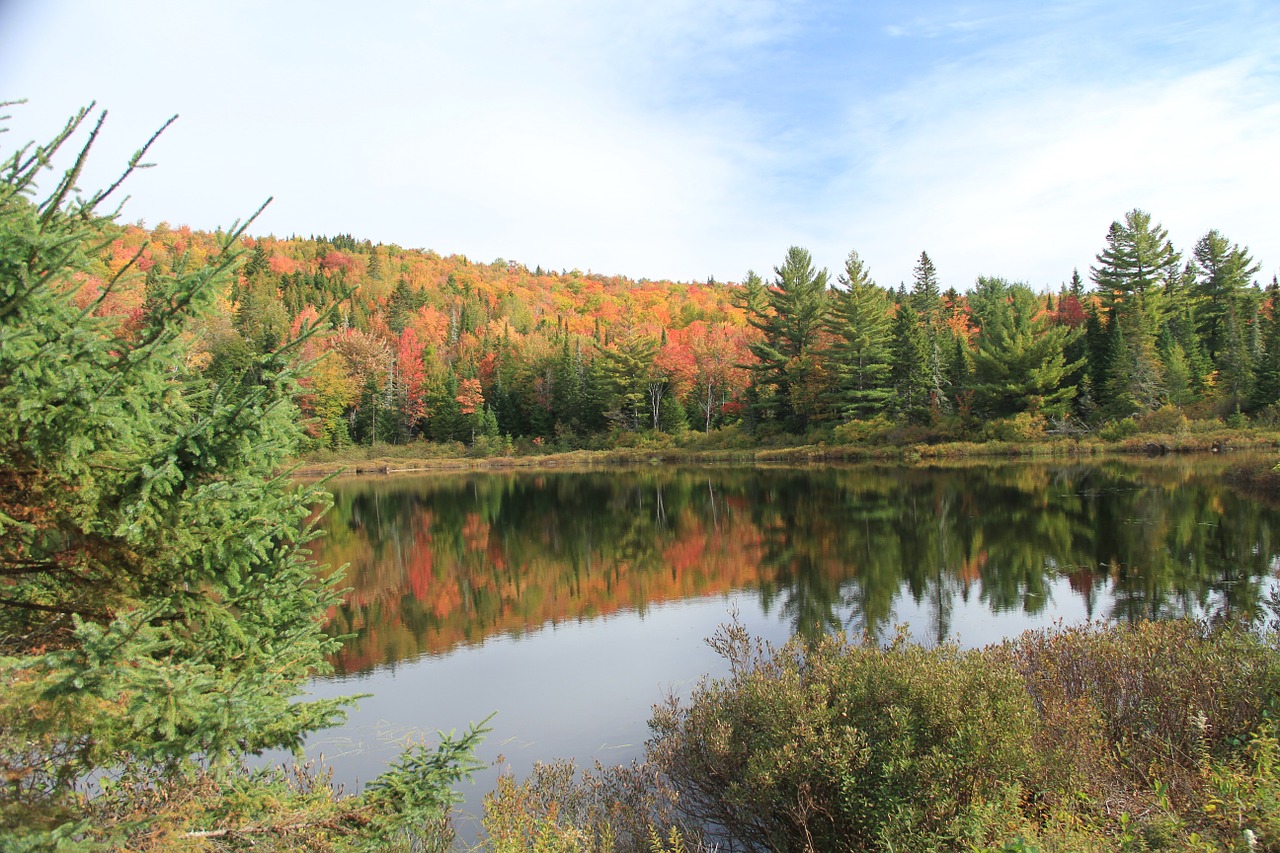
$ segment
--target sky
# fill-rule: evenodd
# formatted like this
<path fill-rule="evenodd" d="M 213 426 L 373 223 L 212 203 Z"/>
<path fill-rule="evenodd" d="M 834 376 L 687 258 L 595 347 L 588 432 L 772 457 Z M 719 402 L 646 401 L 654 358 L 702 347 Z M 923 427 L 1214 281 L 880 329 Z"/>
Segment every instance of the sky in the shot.
<path fill-rule="evenodd" d="M 283 237 L 338 234 L 493 261 L 656 279 L 740 281 L 749 268 L 768 278 L 795 244 L 835 276 L 855 250 L 881 285 L 909 284 L 921 251 L 928 251 L 944 286 L 967 290 L 981 274 L 1055 290 L 1078 267 L 1086 280 L 1112 221 L 1139 207 L 1164 226 L 1184 258 L 1210 228 L 1252 251 L 1264 285 L 1280 268 L 1280 5 L 1273 0 L 1025 2 L 794 2 L 790 0 L 390 0 L 365 3 L 232 0 L 0 0 L 0 100 L 28 99 L 9 110 L 0 158 L 28 140 L 42 140 L 91 100 L 110 113 L 82 188 L 108 185 L 131 153 L 173 114 L 180 115 L 147 158 L 158 165 L 130 179 L 122 221 L 227 228 L 273 198 L 249 231 Z"/>

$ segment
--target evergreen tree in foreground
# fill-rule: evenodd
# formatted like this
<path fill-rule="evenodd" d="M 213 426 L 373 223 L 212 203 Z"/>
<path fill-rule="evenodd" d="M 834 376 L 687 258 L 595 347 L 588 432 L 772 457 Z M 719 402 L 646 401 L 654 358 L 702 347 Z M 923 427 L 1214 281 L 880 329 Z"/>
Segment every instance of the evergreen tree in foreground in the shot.
<path fill-rule="evenodd" d="M 110 240 L 111 217 L 96 213 L 112 190 L 82 199 L 74 187 L 97 129 L 49 197 L 37 199 L 36 179 L 87 118 L 84 110 L 46 147 L 21 147 L 4 161 L 0 178 L 0 684 L 0 847 L 129 847 L 129 832 L 155 839 L 152 812 L 191 777 L 231 780 L 243 755 L 275 748 L 297 748 L 305 734 L 339 720 L 345 700 L 296 701 L 302 682 L 323 669 L 336 643 L 321 631 L 321 618 L 336 601 L 335 582 L 319 578 L 304 546 L 314 534 L 307 520 L 329 497 L 319 486 L 297 485 L 278 472 L 300 438 L 290 344 L 254 357 L 253 380 L 231 396 L 188 367 L 182 335 L 211 310 L 215 293 L 233 273 L 243 228 L 230 228 L 216 258 L 149 281 L 150 307 L 141 317 L 96 316 L 104 298 L 132 273 L 128 265 L 89 295 L 80 277 Z M 477 735 L 474 729 L 458 741 L 446 740 L 438 752 L 410 754 L 362 798 L 365 832 L 388 832 L 401 815 L 441 809 Z M 113 822 L 96 809 L 113 797 L 85 798 L 79 785 L 92 774 L 130 780 L 118 788 L 127 820 Z M 399 788 L 432 759 L 437 762 L 407 798 Z M 125 173 L 139 165 L 145 146 Z"/>

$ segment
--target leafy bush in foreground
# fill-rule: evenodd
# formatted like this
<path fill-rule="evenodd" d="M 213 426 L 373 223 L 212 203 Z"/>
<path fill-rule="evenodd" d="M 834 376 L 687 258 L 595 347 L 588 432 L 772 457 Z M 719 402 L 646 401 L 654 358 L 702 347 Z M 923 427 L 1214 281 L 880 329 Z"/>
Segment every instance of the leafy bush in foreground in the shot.
<path fill-rule="evenodd" d="M 651 753 L 679 793 L 681 808 L 712 825 L 723 837 L 747 843 L 752 849 L 793 850 L 876 849 L 890 841 L 899 849 L 915 849 L 922 840 L 960 831 L 976 809 L 991 801 L 1018 803 L 1023 782 L 1034 777 L 1034 707 L 1015 672 L 949 646 L 928 650 L 900 638 L 886 650 L 829 636 L 808 647 L 796 640 L 777 650 L 755 643 L 736 625 L 721 630 L 711 643 L 731 664 L 728 680 L 703 682 L 686 705 L 673 699 L 654 712 Z"/>
<path fill-rule="evenodd" d="M 652 763 L 610 767 L 597 766 L 579 772 L 573 762 L 559 761 L 537 764 L 529 777 L 520 782 L 504 773 L 495 789 L 485 797 L 483 826 L 488 838 L 486 848 L 494 853 L 611 853 L 615 851 L 643 851 L 647 853 L 675 853 L 696 847 L 697 832 L 682 826 L 674 809 L 674 796 Z"/>
<path fill-rule="evenodd" d="M 751 850 L 797 851 L 882 850 L 1151 850 L 1280 849 L 1280 760 L 1276 724 L 1265 715 L 1280 683 L 1276 649 L 1257 635 L 1239 627 L 1211 628 L 1190 622 L 1150 622 L 1132 626 L 1095 626 L 1030 633 L 1000 646 L 966 652 L 949 645 L 927 650 L 899 639 L 886 649 L 829 637 L 807 646 L 796 640 L 776 649 L 753 641 L 736 625 L 723 629 L 711 643 L 731 664 L 728 678 L 703 682 L 686 702 L 672 699 L 655 710 L 648 756 L 664 771 L 687 818 L 727 844 Z"/>

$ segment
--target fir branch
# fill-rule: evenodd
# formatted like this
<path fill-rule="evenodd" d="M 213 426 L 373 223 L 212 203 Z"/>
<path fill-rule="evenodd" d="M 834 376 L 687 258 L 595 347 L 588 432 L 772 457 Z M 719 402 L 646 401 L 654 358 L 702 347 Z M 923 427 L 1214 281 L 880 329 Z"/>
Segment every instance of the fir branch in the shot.
<path fill-rule="evenodd" d="M 94 195 L 87 204 L 85 210 L 92 211 L 124 183 L 136 169 L 149 168 L 155 165 L 141 163 L 142 158 L 162 134 L 180 117 L 176 113 L 166 121 L 150 138 L 141 148 L 132 155 L 124 172 L 105 190 Z"/>

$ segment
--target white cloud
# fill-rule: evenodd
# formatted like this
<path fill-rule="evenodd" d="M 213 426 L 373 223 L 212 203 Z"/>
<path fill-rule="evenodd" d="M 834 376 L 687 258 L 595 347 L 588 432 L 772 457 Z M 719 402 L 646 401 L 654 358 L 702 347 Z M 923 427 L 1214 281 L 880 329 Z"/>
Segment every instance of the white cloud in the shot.
<path fill-rule="evenodd" d="M 126 218 L 167 219 L 204 228 L 227 223 L 272 193 L 277 197 L 259 227 L 281 233 L 344 233 L 448 252 L 649 277 L 737 279 L 749 266 L 766 273 L 796 243 L 834 269 L 856 247 L 884 285 L 907 279 L 921 249 L 930 251 L 946 283 L 966 288 L 980 272 L 1053 285 L 1090 264 L 1110 221 L 1136 205 L 1151 211 L 1185 250 L 1211 226 L 1253 249 L 1268 278 L 1280 262 L 1280 227 L 1270 198 L 1280 184 L 1273 152 L 1280 149 L 1280 105 L 1265 27 L 1251 31 L 1257 54 L 1207 35 L 1199 49 L 1188 44 L 1189 12 L 1162 16 L 1159 30 L 1126 31 L 1136 11 L 1061 5 L 1031 16 L 994 2 L 959 15 L 909 14 L 891 23 L 828 6 L 779 0 L 657 0 L 644 4 L 570 0 L 394 4 L 356 21 L 347 5 L 228 2 L 213 10 L 142 0 L 108 6 L 49 0 L 16 35 L 0 36 L 0 72 L 33 99 L 10 136 L 38 136 L 80 101 L 96 95 L 115 115 L 97 162 L 118 164 L 173 111 L 184 115 L 154 154 L 162 167 L 134 182 Z M 1166 52 L 1118 53 L 1113 48 L 1129 34 Z M 1240 31 L 1242 12 L 1222 24 Z"/>
<path fill-rule="evenodd" d="M 844 240 L 851 240 L 886 285 L 906 278 L 921 249 L 927 249 L 947 284 L 969 287 L 978 274 L 1000 275 L 1050 287 L 1068 278 L 1074 265 L 1084 273 L 1102 246 L 1108 224 L 1135 206 L 1151 211 L 1184 250 L 1213 226 L 1246 245 L 1273 270 L 1280 259 L 1273 194 L 1280 185 L 1280 112 L 1266 57 L 1249 56 L 1177 77 L 1114 83 L 1054 79 L 1037 86 L 1024 85 L 1025 64 L 1010 69 L 948 68 L 852 113 L 846 141 L 861 157 L 836 183 L 833 198 L 846 197 Z"/>

